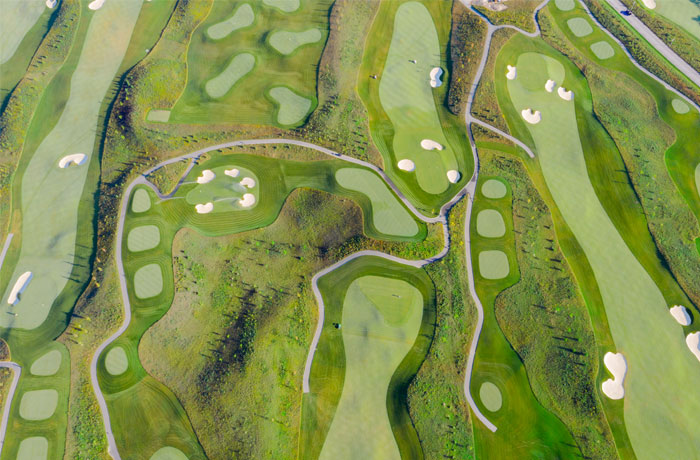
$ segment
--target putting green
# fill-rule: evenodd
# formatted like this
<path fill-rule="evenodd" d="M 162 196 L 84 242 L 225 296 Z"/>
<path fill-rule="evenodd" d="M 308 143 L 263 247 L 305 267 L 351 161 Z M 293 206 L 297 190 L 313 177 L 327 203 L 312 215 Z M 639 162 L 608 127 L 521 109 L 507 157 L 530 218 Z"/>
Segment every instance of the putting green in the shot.
<path fill-rule="evenodd" d="M 143 225 L 145 226 L 134 227 L 129 233 L 127 239 L 127 246 L 129 251 L 134 252 L 142 251 L 154 248 L 160 243 L 160 232 L 158 227 L 154 225 Z"/>
<path fill-rule="evenodd" d="M 592 34 L 593 30 L 589 22 L 585 18 L 579 17 L 575 17 L 568 20 L 567 23 L 568 26 L 575 36 L 579 37 L 583 37 Z"/>
<path fill-rule="evenodd" d="M 141 8 L 142 0 L 107 1 L 98 12 L 92 14 L 77 64 L 70 81 L 70 89 L 63 111 L 55 125 L 34 151 L 24 151 L 23 157 L 29 159 L 21 179 L 21 184 L 22 242 L 12 279 L 27 271 L 32 271 L 34 276 L 20 303 L 13 309 L 18 315 L 8 314 L 10 306 L 5 302 L 0 303 L 0 327 L 35 329 L 43 323 L 56 299 L 72 278 L 73 265 L 79 218 L 78 211 L 92 156 L 101 103 L 110 86 L 123 59 Z M 87 154 L 88 164 L 67 168 L 58 168 L 56 162 L 64 156 L 78 152 Z M 43 120 L 34 119 L 32 123 L 43 123 Z M 0 298 L 6 298 L 6 292 Z"/>
<path fill-rule="evenodd" d="M 370 199 L 374 226 L 378 231 L 385 234 L 410 237 L 417 234 L 419 229 L 414 219 L 393 194 L 387 186 L 377 175 L 370 171 L 356 168 L 343 168 L 336 171 L 335 178 L 339 185 L 347 189 L 363 193 Z"/>
<path fill-rule="evenodd" d="M 223 21 L 213 25 L 207 29 L 206 34 L 212 39 L 216 40 L 223 39 L 236 30 L 250 26 L 254 22 L 255 14 L 250 4 L 246 3 L 237 8 L 231 17 Z"/>
<path fill-rule="evenodd" d="M 450 184 L 446 176 L 448 170 L 459 170 L 454 151 L 444 135 L 434 101 L 429 75 L 432 68 L 440 65 L 441 48 L 432 16 L 425 6 L 417 2 L 409 2 L 401 5 L 396 12 L 392 39 L 379 85 L 379 96 L 381 104 L 394 127 L 393 150 L 403 158 L 412 160 L 415 164 L 415 173 L 418 184 L 426 193 L 437 194 L 444 192 Z M 445 147 L 440 151 L 436 150 L 426 151 L 420 146 L 423 139 L 433 140 Z"/>
<path fill-rule="evenodd" d="M 20 404 L 19 413 L 22 418 L 26 420 L 36 421 L 46 419 L 52 416 L 56 410 L 58 399 L 58 392 L 53 389 L 44 389 L 40 390 L 27 391 L 23 395 Z"/>
<path fill-rule="evenodd" d="M 166 109 L 153 109 L 148 112 L 147 121 L 167 123 L 169 120 L 171 111 Z"/>
<path fill-rule="evenodd" d="M 492 412 L 498 411 L 502 406 L 502 396 L 500 391 L 498 387 L 494 384 L 490 382 L 484 382 L 481 386 L 479 392 L 479 396 L 482 403 L 486 409 Z"/>
<path fill-rule="evenodd" d="M 3 64 L 12 57 L 22 40 L 39 18 L 44 10 L 46 9 L 45 0 L 2 0 L 2 5 L 0 17 L 0 53 L 0 64 Z"/>
<path fill-rule="evenodd" d="M 672 100 L 672 106 L 674 110 L 675 111 L 679 114 L 684 114 L 689 112 L 690 108 L 686 102 L 680 99 L 676 99 L 678 98 Z"/>
<path fill-rule="evenodd" d="M 269 90 L 269 96 L 275 101 L 278 106 L 276 117 L 277 122 L 281 125 L 293 125 L 302 121 L 309 111 L 312 104 L 311 100 L 295 93 L 287 87 L 275 87 Z"/>
<path fill-rule="evenodd" d="M 300 0 L 262 0 L 265 5 L 273 7 L 281 11 L 286 13 L 290 13 L 295 11 L 299 8 L 300 4 Z"/>
<path fill-rule="evenodd" d="M 479 271 L 482 277 L 486 279 L 493 280 L 505 278 L 508 275 L 510 270 L 507 255 L 503 252 L 499 250 L 486 250 L 479 253 Z"/>
<path fill-rule="evenodd" d="M 696 0 L 655 0 L 656 7 L 653 11 L 665 17 L 683 28 L 698 39 L 700 39 L 700 23 L 697 18 L 700 16 L 700 6 Z"/>
<path fill-rule="evenodd" d="M 61 351 L 55 350 L 51 350 L 34 361 L 31 366 L 30 371 L 31 374 L 37 376 L 47 376 L 54 375 L 59 370 L 62 359 Z"/>
<path fill-rule="evenodd" d="M 205 89 L 208 95 L 213 98 L 219 98 L 225 95 L 239 80 L 252 71 L 255 66 L 256 60 L 253 54 L 247 53 L 242 53 L 233 57 L 230 62 L 220 74 L 205 83 Z"/>
<path fill-rule="evenodd" d="M 201 204 L 212 202 L 214 206 L 212 213 L 235 211 L 253 209 L 258 204 L 248 207 L 242 207 L 239 202 L 245 193 L 251 193 L 257 198 L 259 194 L 260 186 L 258 177 L 249 169 L 238 166 L 229 165 L 213 168 L 211 171 L 215 174 L 215 178 L 206 184 L 199 184 L 193 189 L 188 192 L 185 197 L 187 203 L 193 205 Z M 255 186 L 249 188 L 240 183 L 245 178 L 250 178 L 255 182 Z M 237 168 L 239 172 L 236 178 L 225 174 L 225 171 L 230 171 Z M 189 177 L 193 180 L 202 174 L 199 170 L 193 170 Z"/>
<path fill-rule="evenodd" d="M 23 439 L 20 443 L 16 460 L 45 460 L 48 455 L 48 440 L 44 437 L 30 437 Z"/>
<path fill-rule="evenodd" d="M 563 217 L 585 254 L 597 282 L 604 303 L 611 332 L 617 348 L 623 352 L 629 364 L 625 385 L 624 418 L 628 435 L 638 458 L 693 458 L 700 449 L 700 427 L 697 423 L 697 415 L 700 411 L 700 395 L 696 392 L 679 392 L 679 388 L 694 388 L 700 380 L 700 365 L 685 345 L 682 330 L 668 312 L 668 307 L 662 294 L 649 275 L 634 256 L 601 205 L 590 180 L 579 136 L 575 105 L 549 94 L 542 88 L 527 90 L 518 79 L 505 82 L 516 112 L 522 107 L 535 106 L 542 112 L 542 122 L 536 125 L 525 125 L 533 139 L 547 186 Z M 585 82 L 576 70 L 567 71 L 557 59 L 537 53 L 523 53 L 517 59 L 519 75 L 533 58 L 544 60 L 544 66 L 530 67 L 526 71 L 536 73 L 536 78 L 542 80 L 549 78 L 576 89 L 577 104 L 589 104 Z M 511 122 L 523 123 L 513 113 Z"/>
<path fill-rule="evenodd" d="M 151 205 L 151 200 L 149 194 L 145 189 L 139 188 L 134 192 L 132 200 L 132 204 L 131 208 L 133 212 L 138 213 L 144 212 L 150 209 Z"/>
<path fill-rule="evenodd" d="M 115 376 L 123 374 L 128 368 L 128 358 L 124 349 L 120 346 L 116 346 L 107 353 L 105 360 L 105 368 L 110 374 Z"/>
<path fill-rule="evenodd" d="M 392 375 L 412 347 L 420 328 L 423 312 L 423 297 L 420 291 L 406 281 L 377 276 L 364 276 L 352 281 L 344 297 L 341 328 L 346 359 L 345 374 L 342 392 L 331 426 L 321 450 L 320 459 L 334 459 L 400 458 L 398 446 L 394 437 L 387 412 L 387 392 Z"/>
<path fill-rule="evenodd" d="M 575 6 L 575 4 L 574 0 L 555 0 L 555 4 L 557 8 L 563 11 L 568 11 L 572 10 Z"/>
<path fill-rule="evenodd" d="M 290 55 L 298 48 L 305 45 L 318 42 L 322 38 L 322 34 L 320 30 L 316 28 L 312 28 L 301 32 L 283 31 L 279 31 L 273 32 L 269 39 L 269 44 L 283 55 Z"/>
<path fill-rule="evenodd" d="M 614 55 L 614 50 L 610 44 L 604 41 L 600 41 L 592 44 L 590 48 L 592 51 L 598 58 L 602 60 L 610 58 Z"/>
<path fill-rule="evenodd" d="M 141 299 L 151 298 L 161 293 L 163 286 L 163 280 L 161 267 L 157 264 L 149 264 L 138 269 L 134 275 L 134 290 L 137 297 Z"/>
<path fill-rule="evenodd" d="M 477 214 L 477 231 L 480 236 L 491 238 L 498 238 L 505 235 L 505 223 L 502 216 L 499 211 L 492 209 L 484 209 Z"/>
<path fill-rule="evenodd" d="M 150 458 L 150 460 L 188 460 L 188 458 L 183 452 L 178 449 L 174 447 L 167 446 L 160 449 L 153 454 Z"/>
<path fill-rule="evenodd" d="M 486 197 L 492 199 L 499 199 L 504 197 L 507 193 L 507 189 L 505 185 L 500 181 L 496 179 L 489 179 L 482 185 L 481 189 L 481 193 Z"/>

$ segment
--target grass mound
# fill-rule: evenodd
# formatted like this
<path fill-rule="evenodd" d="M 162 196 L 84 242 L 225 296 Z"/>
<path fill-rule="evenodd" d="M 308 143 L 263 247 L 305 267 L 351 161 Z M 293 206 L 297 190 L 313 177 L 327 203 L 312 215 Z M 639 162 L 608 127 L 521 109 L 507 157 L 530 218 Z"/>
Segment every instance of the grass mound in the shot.
<path fill-rule="evenodd" d="M 263 0 L 263 3 L 268 6 L 278 9 L 285 13 L 290 13 L 295 11 L 299 8 L 300 4 L 300 0 Z"/>
<path fill-rule="evenodd" d="M 478 258 L 479 272 L 484 279 L 491 280 L 502 279 L 509 275 L 510 269 L 507 255 L 503 251 L 497 250 L 488 250 L 484 251 L 481 251 Z"/>
<path fill-rule="evenodd" d="M 555 0 L 555 4 L 557 8 L 563 11 L 567 11 L 572 10 L 575 6 L 575 0 Z"/>
<path fill-rule="evenodd" d="M 500 180 L 494 179 L 490 179 L 485 181 L 481 187 L 481 193 L 486 197 L 492 199 L 499 199 L 504 197 L 507 193 L 507 189 L 505 185 Z"/>
<path fill-rule="evenodd" d="M 183 452 L 178 449 L 174 447 L 167 446 L 160 449 L 153 454 L 150 458 L 150 460 L 188 460 L 188 458 Z"/>
<path fill-rule="evenodd" d="M 147 121 L 156 122 L 167 123 L 169 120 L 171 111 L 167 109 L 153 109 L 148 112 Z"/>
<path fill-rule="evenodd" d="M 684 114 L 690 112 L 690 108 L 686 102 L 680 99 L 677 99 L 677 98 L 672 100 L 672 106 L 676 113 L 680 114 Z"/>

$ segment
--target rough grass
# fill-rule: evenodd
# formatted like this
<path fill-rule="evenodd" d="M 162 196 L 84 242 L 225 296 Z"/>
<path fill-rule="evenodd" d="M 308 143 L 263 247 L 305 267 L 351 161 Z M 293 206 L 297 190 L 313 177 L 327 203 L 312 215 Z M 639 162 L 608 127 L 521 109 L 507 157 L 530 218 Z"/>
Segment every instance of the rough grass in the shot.
<path fill-rule="evenodd" d="M 508 7 L 502 11 L 494 11 L 489 8 L 482 6 L 475 6 L 475 8 L 488 17 L 491 22 L 496 25 L 504 25 L 508 24 L 513 25 L 527 31 L 532 32 L 536 31 L 533 15 L 534 10 L 542 1 L 540 0 L 509 0 L 502 4 Z"/>

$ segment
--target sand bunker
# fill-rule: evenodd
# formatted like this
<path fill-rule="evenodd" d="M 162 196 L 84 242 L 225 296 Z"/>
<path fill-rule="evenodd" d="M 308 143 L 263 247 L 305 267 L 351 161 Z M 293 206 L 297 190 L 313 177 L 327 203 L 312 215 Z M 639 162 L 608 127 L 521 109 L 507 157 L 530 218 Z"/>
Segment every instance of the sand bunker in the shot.
<path fill-rule="evenodd" d="M 608 379 L 602 383 L 602 392 L 611 399 L 618 400 L 623 398 L 625 393 L 624 386 L 624 381 L 627 370 L 627 365 L 625 357 L 620 353 L 607 352 L 604 357 L 604 363 L 608 370 L 613 375 L 614 379 Z"/>
<path fill-rule="evenodd" d="M 534 111 L 533 113 L 532 109 L 528 108 L 521 111 L 521 115 L 528 123 L 532 124 L 536 124 L 540 122 L 541 120 L 541 115 L 540 111 Z"/>
<path fill-rule="evenodd" d="M 545 85 L 545 89 L 546 91 L 551 93 L 556 85 L 556 82 L 550 79 L 548 79 Z"/>
<path fill-rule="evenodd" d="M 573 92 L 570 90 L 566 91 L 563 87 L 559 87 L 557 91 L 559 97 L 563 99 L 568 101 L 572 100 L 573 96 Z"/>
<path fill-rule="evenodd" d="M 40 357 L 33 362 L 30 369 L 30 374 L 37 376 L 47 376 L 54 375 L 59 370 L 62 359 L 62 356 L 59 350 L 51 350 Z"/>
<path fill-rule="evenodd" d="M 442 84 L 441 77 L 443 73 L 443 70 L 439 67 L 434 67 L 430 72 L 430 86 L 434 88 L 440 87 Z"/>
<path fill-rule="evenodd" d="M 249 207 L 255 204 L 256 200 L 256 199 L 254 195 L 250 193 L 245 193 L 242 198 L 238 203 L 243 207 Z"/>
<path fill-rule="evenodd" d="M 652 9 L 656 8 L 656 4 L 655 0 L 642 0 L 644 5 L 648 8 L 651 9 Z"/>
<path fill-rule="evenodd" d="M 700 332 L 695 332 L 687 335 L 686 339 L 686 343 L 691 352 L 692 352 L 700 362 Z"/>
<path fill-rule="evenodd" d="M 248 188 L 251 188 L 255 187 L 256 183 L 255 180 L 249 177 L 244 177 L 240 182 L 240 184 Z"/>
<path fill-rule="evenodd" d="M 207 170 L 202 171 L 202 175 L 197 178 L 197 183 L 200 184 L 205 184 L 212 181 L 216 176 L 213 172 L 213 171 L 207 169 Z"/>
<path fill-rule="evenodd" d="M 448 170 L 446 174 L 447 177 L 449 182 L 453 184 L 457 183 L 460 179 L 461 178 L 461 174 L 456 170 Z"/>
<path fill-rule="evenodd" d="M 684 306 L 678 305 L 674 305 L 669 311 L 670 313 L 679 324 L 683 326 L 687 326 L 691 324 L 692 320 L 687 310 Z"/>
<path fill-rule="evenodd" d="M 46 0 L 46 2 L 45 3 L 48 8 L 52 9 L 56 6 L 57 2 L 57 0 Z"/>
<path fill-rule="evenodd" d="M 78 154 L 73 154 L 65 156 L 59 161 L 59 168 L 65 168 L 71 165 L 71 164 L 80 165 L 84 164 L 88 156 L 82 153 L 76 153 Z"/>
<path fill-rule="evenodd" d="M 7 302 L 11 305 L 15 305 L 20 301 L 20 296 L 24 291 L 27 287 L 33 276 L 32 271 L 28 271 L 21 274 L 18 278 L 9 294 Z"/>
<path fill-rule="evenodd" d="M 238 169 L 234 168 L 233 169 L 225 170 L 225 175 L 235 178 L 239 176 L 240 172 Z"/>
<path fill-rule="evenodd" d="M 509 65 L 507 65 L 507 67 L 508 71 L 506 75 L 507 79 L 512 80 L 516 79 L 517 73 L 516 67 Z"/>
<path fill-rule="evenodd" d="M 415 170 L 415 163 L 411 160 L 407 159 L 403 159 L 398 162 L 398 168 L 404 171 L 406 171 L 411 172 Z"/>
<path fill-rule="evenodd" d="M 209 202 L 208 203 L 195 205 L 195 208 L 198 214 L 205 214 L 211 212 L 213 209 L 213 203 Z"/>
<path fill-rule="evenodd" d="M 443 146 L 437 142 L 429 139 L 423 139 L 421 142 L 421 147 L 426 150 L 443 150 Z"/>
<path fill-rule="evenodd" d="M 105 1 L 106 0 L 93 0 L 88 6 L 88 8 L 92 10 L 96 10 L 100 9 L 103 5 Z"/>

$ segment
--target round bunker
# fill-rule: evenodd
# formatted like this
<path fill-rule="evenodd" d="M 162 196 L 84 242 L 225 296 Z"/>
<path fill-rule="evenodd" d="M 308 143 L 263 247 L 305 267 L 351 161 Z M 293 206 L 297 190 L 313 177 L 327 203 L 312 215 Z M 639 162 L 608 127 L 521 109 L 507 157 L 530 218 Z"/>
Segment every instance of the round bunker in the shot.
<path fill-rule="evenodd" d="M 689 112 L 690 108 L 686 102 L 680 99 L 676 98 L 672 100 L 672 106 L 675 112 L 679 114 L 685 114 Z"/>
<path fill-rule="evenodd" d="M 559 87 L 557 91 L 559 97 L 567 101 L 571 101 L 573 98 L 573 92 L 570 90 L 565 90 L 565 88 L 561 87 Z"/>
<path fill-rule="evenodd" d="M 44 437 L 30 437 L 22 440 L 19 446 L 16 460 L 45 460 L 48 456 L 48 440 Z"/>
<path fill-rule="evenodd" d="M 161 293 L 163 288 L 163 279 L 161 267 L 157 264 L 149 264 L 138 269 L 134 275 L 134 291 L 136 296 L 140 299 L 145 299 L 153 297 Z"/>
<path fill-rule="evenodd" d="M 300 0 L 263 0 L 263 3 L 268 6 L 275 8 L 285 13 L 290 13 L 295 11 L 299 8 L 300 4 Z"/>
<path fill-rule="evenodd" d="M 207 29 L 206 33 L 211 39 L 218 40 L 224 38 L 236 30 L 250 26 L 253 22 L 255 18 L 255 14 L 250 4 L 246 3 L 236 9 L 233 15 L 227 19 L 211 26 Z"/>
<path fill-rule="evenodd" d="M 477 216 L 477 233 L 481 236 L 489 238 L 498 238 L 505 235 L 506 227 L 502 216 L 500 212 L 494 209 L 483 209 Z"/>
<path fill-rule="evenodd" d="M 692 320 L 689 314 L 687 309 L 683 306 L 679 305 L 674 305 L 669 311 L 669 312 L 679 324 L 683 326 L 687 326 L 691 324 Z"/>
<path fill-rule="evenodd" d="M 188 458 L 183 452 L 178 449 L 174 447 L 167 446 L 161 448 L 152 455 L 149 460 L 188 460 Z"/>
<path fill-rule="evenodd" d="M 602 383 L 602 391 L 607 397 L 614 400 L 618 400 L 623 398 L 625 393 L 624 386 L 624 381 L 627 371 L 627 363 L 625 357 L 620 353 L 607 352 L 604 357 L 604 363 L 609 372 L 613 375 L 613 379 L 608 379 Z"/>
<path fill-rule="evenodd" d="M 147 191 L 142 188 L 140 188 L 135 191 L 133 195 L 131 208 L 132 212 L 139 213 L 149 210 L 151 206 L 151 202 L 150 197 Z"/>
<path fill-rule="evenodd" d="M 224 96 L 237 82 L 255 68 L 256 59 L 254 55 L 250 53 L 240 53 L 233 57 L 227 66 L 220 74 L 206 82 L 205 86 L 205 90 L 208 96 L 215 99 Z"/>
<path fill-rule="evenodd" d="M 59 168 L 63 169 L 68 167 L 72 165 L 80 165 L 84 164 L 87 159 L 87 155 L 80 153 L 68 155 L 60 159 L 58 164 Z"/>
<path fill-rule="evenodd" d="M 610 44 L 604 41 L 598 41 L 600 42 L 593 43 L 590 47 L 591 50 L 599 59 L 604 60 L 610 58 L 615 54 L 614 50 Z"/>
<path fill-rule="evenodd" d="M 160 242 L 160 232 L 158 227 L 154 225 L 143 225 L 145 226 L 134 227 L 129 233 L 127 239 L 127 246 L 129 251 L 133 252 L 137 252 L 155 248 Z"/>
<path fill-rule="evenodd" d="M 412 160 L 408 159 L 403 159 L 398 162 L 398 167 L 399 169 L 404 171 L 411 172 L 415 170 L 415 164 Z"/>
<path fill-rule="evenodd" d="M 269 95 L 275 102 L 278 106 L 276 117 L 277 123 L 284 126 L 294 125 L 302 121 L 311 109 L 312 103 L 310 99 L 299 95 L 288 88 L 280 86 L 270 89 Z"/>
<path fill-rule="evenodd" d="M 21 417 L 26 420 L 36 421 L 47 419 L 53 415 L 56 409 L 58 400 L 58 392 L 53 389 L 44 389 L 40 390 L 27 391 L 23 395 L 20 404 L 19 412 Z"/>
<path fill-rule="evenodd" d="M 495 199 L 499 199 L 504 197 L 507 193 L 507 189 L 505 185 L 500 181 L 496 179 L 490 179 L 483 183 L 481 188 L 481 192 L 486 198 Z"/>
<path fill-rule="evenodd" d="M 479 253 L 479 270 L 482 277 L 489 280 L 495 280 L 505 278 L 509 273 L 509 264 L 507 256 L 505 253 L 499 250 L 486 250 Z"/>
<path fill-rule="evenodd" d="M 495 412 L 499 410 L 502 406 L 502 395 L 498 387 L 494 384 L 490 382 L 484 382 L 481 386 L 479 392 L 479 396 L 484 407 L 491 412 Z"/>
<path fill-rule="evenodd" d="M 426 150 L 436 150 L 441 151 L 444 147 L 439 143 L 433 140 L 429 139 L 423 139 L 420 144 L 423 149 Z"/>
<path fill-rule="evenodd" d="M 33 362 L 30 369 L 30 374 L 37 376 L 50 376 L 55 374 L 59 370 L 63 356 L 59 350 L 51 350 L 40 357 Z"/>
<path fill-rule="evenodd" d="M 293 53 L 300 47 L 320 41 L 323 35 L 319 29 L 315 28 L 311 28 L 304 31 L 297 32 L 287 31 L 278 31 L 274 32 L 270 35 L 269 42 L 270 46 L 283 55 L 289 55 Z"/>
<path fill-rule="evenodd" d="M 105 368 L 110 375 L 117 376 L 123 374 L 128 368 L 128 358 L 124 349 L 120 346 L 116 346 L 110 349 L 105 358 Z"/>
<path fill-rule="evenodd" d="M 575 6 L 575 0 L 555 0 L 555 4 L 557 8 L 563 11 L 568 11 L 572 10 Z"/>
<path fill-rule="evenodd" d="M 592 34 L 593 30 L 589 22 L 585 18 L 579 17 L 575 17 L 568 20 L 567 24 L 569 28 L 575 36 L 579 37 L 583 37 Z"/>

